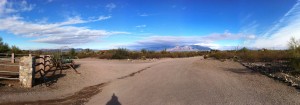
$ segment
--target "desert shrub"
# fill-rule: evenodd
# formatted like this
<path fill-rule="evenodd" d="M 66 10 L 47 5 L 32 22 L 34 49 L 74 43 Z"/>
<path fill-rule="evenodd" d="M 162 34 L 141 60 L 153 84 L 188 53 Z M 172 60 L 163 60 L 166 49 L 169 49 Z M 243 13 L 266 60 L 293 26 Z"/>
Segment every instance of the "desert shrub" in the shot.
<path fill-rule="evenodd" d="M 145 49 L 141 49 L 141 53 L 146 54 L 148 51 Z"/>
<path fill-rule="evenodd" d="M 101 59 L 112 59 L 113 54 L 112 53 L 108 53 L 106 54 L 102 54 L 98 55 L 98 58 Z"/>
<path fill-rule="evenodd" d="M 300 40 L 297 40 L 293 37 L 292 37 L 289 42 L 289 50 L 291 55 L 290 64 L 295 70 L 295 71 L 300 72 Z"/>
<path fill-rule="evenodd" d="M 287 51 L 283 50 L 249 50 L 245 52 L 241 52 L 237 53 L 237 55 L 242 61 L 255 62 L 271 62 L 281 60 L 285 60 L 289 59 L 289 53 L 288 55 Z"/>
<path fill-rule="evenodd" d="M 130 52 L 128 58 L 133 59 L 138 59 L 142 58 L 142 54 L 139 52 Z"/>
<path fill-rule="evenodd" d="M 14 45 L 12 46 L 11 47 L 11 51 L 9 52 L 17 54 L 21 53 L 21 52 L 20 48 Z"/>
<path fill-rule="evenodd" d="M 6 43 L 4 43 L 2 38 L 0 36 L 0 53 L 8 53 L 6 52 L 10 51 L 9 45 Z"/>
<path fill-rule="evenodd" d="M 234 53 L 230 52 L 222 51 L 224 52 L 221 51 L 217 51 L 219 52 L 212 53 L 208 56 L 218 59 L 229 59 L 234 57 Z"/>
<path fill-rule="evenodd" d="M 161 54 L 165 54 L 170 53 L 165 49 L 160 52 Z"/>
<path fill-rule="evenodd" d="M 250 50 L 246 48 L 242 48 L 241 50 L 237 51 L 223 51 L 211 52 L 209 55 L 209 57 L 212 57 L 218 59 L 231 59 L 231 58 L 236 61 L 254 62 L 269 62 L 281 60 L 286 60 L 290 59 L 290 54 L 285 50 L 265 50 L 267 49 L 259 50 Z"/>
<path fill-rule="evenodd" d="M 112 59 L 129 59 L 129 55 L 130 55 L 128 50 L 124 48 L 120 48 L 114 51 L 116 52 L 112 55 Z"/>
<path fill-rule="evenodd" d="M 204 55 L 204 59 L 210 58 L 209 57 L 209 55 Z"/>
<path fill-rule="evenodd" d="M 89 53 L 86 51 L 78 52 L 77 55 L 80 58 L 91 57 L 95 57 L 95 56 L 100 59 L 144 59 L 151 58 L 149 59 L 158 58 L 156 59 L 163 58 L 173 58 L 190 57 L 197 56 L 207 54 L 207 52 L 169 52 L 165 50 L 157 52 L 153 51 L 148 51 L 150 50 L 143 49 L 140 51 L 131 51 L 123 48 L 119 48 L 119 49 L 108 50 L 98 51 L 96 53 L 92 51 L 88 51 Z M 92 52 L 94 53 L 91 53 Z"/>
<path fill-rule="evenodd" d="M 74 48 L 72 48 L 66 53 L 66 57 L 67 56 L 72 59 L 75 59 L 77 54 Z"/>
<path fill-rule="evenodd" d="M 242 61 L 251 62 L 259 61 L 260 59 L 258 54 L 253 51 L 249 52 L 248 52 L 240 54 L 239 57 L 240 57 Z"/>

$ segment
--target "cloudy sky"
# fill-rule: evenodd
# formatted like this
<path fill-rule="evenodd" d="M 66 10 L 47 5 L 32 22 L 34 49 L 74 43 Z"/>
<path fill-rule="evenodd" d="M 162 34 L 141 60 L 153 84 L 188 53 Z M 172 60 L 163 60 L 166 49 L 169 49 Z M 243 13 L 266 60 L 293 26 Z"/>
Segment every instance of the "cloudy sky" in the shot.
<path fill-rule="evenodd" d="M 133 49 L 160 46 L 189 45 L 201 45 L 216 49 L 232 49 L 237 46 L 242 47 L 260 48 L 281 49 L 287 48 L 287 42 L 292 37 L 300 38 L 300 0 L 0 0 L 0 35 L 4 41 L 12 45 L 16 45 L 23 49 L 58 48 L 65 46 L 77 48 L 108 49 L 123 47 Z"/>

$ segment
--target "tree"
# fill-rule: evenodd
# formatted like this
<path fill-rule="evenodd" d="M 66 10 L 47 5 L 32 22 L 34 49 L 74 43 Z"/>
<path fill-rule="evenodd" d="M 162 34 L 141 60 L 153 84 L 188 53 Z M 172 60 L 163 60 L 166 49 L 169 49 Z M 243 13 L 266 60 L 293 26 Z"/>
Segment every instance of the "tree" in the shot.
<path fill-rule="evenodd" d="M 243 47 L 243 48 L 239 50 L 244 53 L 245 53 L 249 51 L 249 49 L 245 47 Z"/>
<path fill-rule="evenodd" d="M 296 38 L 294 37 L 292 37 L 289 42 L 289 49 L 293 51 L 299 51 L 300 49 L 300 40 L 296 40 Z"/>
<path fill-rule="evenodd" d="M 3 40 L 0 36 L 0 53 L 7 53 L 10 49 L 8 44 L 3 42 Z"/>
<path fill-rule="evenodd" d="M 128 59 L 129 57 L 129 51 L 127 49 L 123 48 L 117 48 L 119 49 L 115 50 L 115 52 L 112 57 L 112 59 Z"/>
<path fill-rule="evenodd" d="M 291 63 L 292 67 L 293 67 L 297 70 L 295 71 L 299 71 L 300 73 L 300 40 L 296 40 L 295 37 L 292 37 L 289 42 L 288 47 L 289 45 L 289 49 L 291 53 L 291 58 L 292 56 L 291 61 Z"/>
<path fill-rule="evenodd" d="M 145 49 L 141 49 L 141 52 L 144 54 L 148 53 L 147 52 L 147 50 Z"/>
<path fill-rule="evenodd" d="M 163 54 L 167 54 L 168 53 L 166 48 L 159 53 Z"/>
<path fill-rule="evenodd" d="M 71 48 L 69 52 L 69 54 L 71 57 L 75 57 L 76 56 L 76 52 L 74 48 Z"/>
<path fill-rule="evenodd" d="M 13 45 L 11 48 L 11 52 L 14 53 L 20 53 L 21 51 L 17 46 Z"/>

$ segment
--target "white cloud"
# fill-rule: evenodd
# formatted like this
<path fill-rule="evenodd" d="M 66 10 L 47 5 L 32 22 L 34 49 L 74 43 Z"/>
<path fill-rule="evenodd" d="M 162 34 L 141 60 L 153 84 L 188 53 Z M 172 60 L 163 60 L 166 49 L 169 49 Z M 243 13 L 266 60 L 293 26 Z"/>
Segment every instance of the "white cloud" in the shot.
<path fill-rule="evenodd" d="M 213 43 L 198 43 L 194 45 L 198 45 L 208 47 L 212 49 L 220 49 L 221 47 L 221 45 Z"/>
<path fill-rule="evenodd" d="M 28 4 L 27 1 L 23 0 L 24 1 L 13 2 L 9 2 L 6 0 L 0 0 L 0 17 L 1 17 L 8 14 L 20 12 L 24 12 L 31 11 L 35 6 L 35 4 Z"/>
<path fill-rule="evenodd" d="M 3 14 L 6 2 L 8 1 L 5 0 L 1 0 L 0 3 L 0 14 Z"/>
<path fill-rule="evenodd" d="M 298 0 L 298 1 L 275 25 L 262 36 L 257 38 L 255 39 L 257 40 L 249 41 L 248 42 L 248 43 L 250 47 L 261 48 L 269 48 L 282 49 L 286 49 L 289 41 L 291 37 L 294 37 L 298 39 L 300 38 L 300 28 L 299 30 L 300 24 L 300 0 Z"/>
<path fill-rule="evenodd" d="M 10 17 L 2 19 L 0 19 L 0 23 L 2 23 L 1 27 L 0 25 L 0 30 L 6 31 L 14 34 L 29 37 L 36 37 L 37 39 L 33 41 L 38 42 L 48 43 L 59 44 L 66 44 L 83 43 L 87 43 L 96 39 L 103 36 L 118 34 L 130 34 L 126 32 L 115 32 L 113 31 L 111 32 L 103 30 L 92 30 L 84 27 L 80 27 L 70 26 L 70 25 L 83 23 L 88 22 L 79 18 L 80 17 L 71 18 L 64 22 L 48 24 L 42 24 L 27 22 L 23 21 L 21 17 L 15 17 L 17 16 L 13 17 Z"/>
<path fill-rule="evenodd" d="M 110 12 L 115 8 L 118 6 L 113 3 L 110 3 L 106 5 L 107 10 Z"/>
<path fill-rule="evenodd" d="M 217 41 L 224 40 L 242 40 L 251 39 L 255 38 L 255 36 L 250 34 L 251 35 L 246 35 L 238 33 L 239 34 L 235 34 L 231 33 L 225 31 L 224 33 L 214 33 L 209 35 L 203 36 L 153 36 L 147 37 L 142 40 L 138 41 L 133 44 L 129 45 L 129 47 L 138 48 L 154 48 L 167 47 L 171 47 L 181 45 L 201 45 L 207 47 L 209 47 L 215 49 L 226 49 L 230 48 L 235 45 L 230 46 L 228 45 L 220 45 L 216 43 Z M 222 48 L 225 47 L 227 48 Z"/>
<path fill-rule="evenodd" d="M 102 20 L 106 20 L 111 18 L 111 16 L 101 16 L 97 19 L 101 21 Z"/>
<path fill-rule="evenodd" d="M 240 32 L 241 33 L 253 34 L 257 33 L 257 29 L 259 26 L 259 24 L 255 21 L 250 22 L 249 24 L 245 24 L 247 25 L 241 27 Z"/>
<path fill-rule="evenodd" d="M 139 25 L 137 26 L 134 27 L 140 28 L 144 28 L 148 25 Z"/>
<path fill-rule="evenodd" d="M 21 0 L 20 6 L 20 10 L 23 11 L 30 11 L 36 6 L 33 4 L 29 4 L 24 0 L 22 2 Z"/>
<path fill-rule="evenodd" d="M 114 35 L 119 34 L 129 34 L 128 32 L 108 31 L 104 30 L 100 30 L 90 29 L 86 27 L 82 27 L 74 26 L 73 25 L 77 24 L 81 24 L 98 21 L 102 21 L 111 18 L 111 16 L 99 16 L 98 18 L 85 20 L 83 19 L 79 16 L 69 17 L 66 21 L 54 23 L 47 23 L 47 21 L 36 22 L 32 22 L 24 21 L 22 17 L 21 16 L 17 16 L 12 14 L 13 15 L 9 15 L 1 16 L 0 19 L 0 31 L 4 31 L 16 35 L 20 36 L 33 38 L 34 43 L 35 42 L 45 43 L 58 44 L 66 44 L 64 45 L 73 44 L 77 44 L 88 43 L 92 41 L 94 41 L 104 36 Z M 32 6 L 27 6 L 31 4 L 29 4 L 25 1 L 20 2 L 19 6 L 23 8 L 19 8 L 17 9 L 11 8 L 10 7 L 10 2 L 5 1 L 1 1 L 0 4 L 0 12 L 3 14 L 7 13 L 7 9 L 12 9 L 18 11 L 29 11 L 33 9 Z"/>
<path fill-rule="evenodd" d="M 12 8 L 12 3 L 8 3 L 7 0 L 0 0 L 0 17 L 5 14 L 9 13 L 16 12 L 16 10 Z"/>

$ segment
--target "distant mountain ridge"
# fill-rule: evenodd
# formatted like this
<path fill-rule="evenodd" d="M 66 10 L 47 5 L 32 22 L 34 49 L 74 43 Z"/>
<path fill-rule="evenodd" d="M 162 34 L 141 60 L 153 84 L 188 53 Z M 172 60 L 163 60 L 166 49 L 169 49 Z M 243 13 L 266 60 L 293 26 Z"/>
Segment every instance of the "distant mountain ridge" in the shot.
<path fill-rule="evenodd" d="M 60 51 L 65 52 L 67 52 L 71 50 L 71 48 L 68 48 L 64 49 L 38 49 L 44 52 L 55 52 L 59 51 L 60 53 Z M 74 48 L 76 52 L 79 52 L 84 50 L 85 49 L 79 48 Z"/>
<path fill-rule="evenodd" d="M 207 51 L 211 50 L 211 48 L 203 46 L 197 45 L 183 45 L 179 46 L 162 46 L 156 47 L 158 46 L 154 47 L 150 47 L 146 48 L 143 49 L 154 51 L 159 51 L 166 50 L 172 52 L 188 51 Z"/>
<path fill-rule="evenodd" d="M 190 51 L 207 51 L 211 50 L 211 48 L 203 46 L 197 45 L 182 45 L 180 46 L 158 46 L 154 47 L 142 48 L 144 49 L 152 51 L 159 51 L 166 50 L 172 52 Z M 38 49 L 45 52 L 55 52 L 59 51 L 66 52 L 70 51 L 71 48 L 68 48 L 64 49 Z M 76 52 L 84 51 L 86 49 L 80 48 L 74 48 Z M 90 50 L 95 51 L 100 51 L 95 49 L 90 49 Z M 134 49 L 137 51 L 142 50 L 140 49 Z"/>
<path fill-rule="evenodd" d="M 182 51 L 207 51 L 211 50 L 211 48 L 203 46 L 195 45 L 185 45 L 181 46 L 176 46 L 172 48 L 167 48 L 166 50 L 171 52 Z"/>

